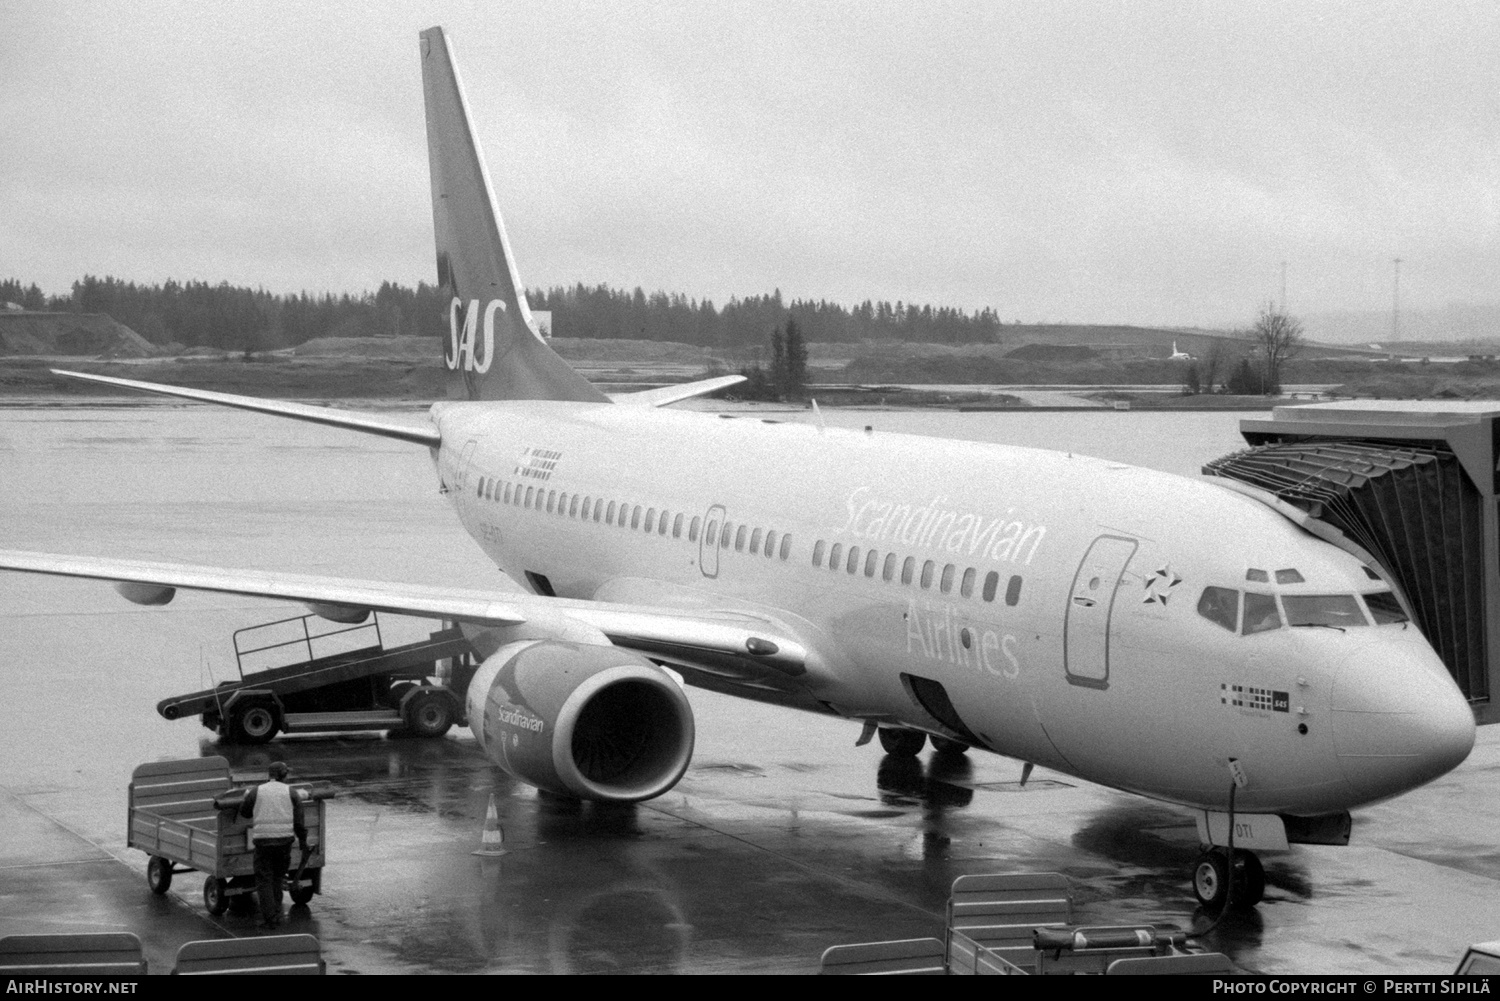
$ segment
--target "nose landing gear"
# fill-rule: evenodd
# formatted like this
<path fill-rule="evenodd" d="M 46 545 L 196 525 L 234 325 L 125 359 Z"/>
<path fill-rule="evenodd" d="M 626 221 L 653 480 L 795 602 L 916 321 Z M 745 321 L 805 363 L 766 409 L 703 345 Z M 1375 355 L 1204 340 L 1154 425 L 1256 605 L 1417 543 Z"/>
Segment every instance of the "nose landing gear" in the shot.
<path fill-rule="evenodd" d="M 1255 853 L 1244 849 L 1234 851 L 1234 860 L 1231 868 L 1228 850 L 1221 847 L 1214 847 L 1201 854 L 1193 870 L 1193 888 L 1196 897 L 1205 908 L 1220 908 L 1228 901 L 1237 907 L 1253 907 L 1262 901 L 1266 885 L 1264 868 Z"/>

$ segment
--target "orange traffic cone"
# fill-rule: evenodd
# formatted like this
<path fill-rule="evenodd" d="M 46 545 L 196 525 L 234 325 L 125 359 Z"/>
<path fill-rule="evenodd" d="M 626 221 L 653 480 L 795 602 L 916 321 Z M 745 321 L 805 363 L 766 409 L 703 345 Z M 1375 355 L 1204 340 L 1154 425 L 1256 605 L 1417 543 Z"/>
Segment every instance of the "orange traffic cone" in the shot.
<path fill-rule="evenodd" d="M 487 856 L 492 857 L 506 854 L 503 844 L 504 840 L 503 831 L 498 820 L 498 816 L 494 794 L 492 793 L 489 799 L 483 831 L 480 849 L 471 854 L 479 856 Z"/>

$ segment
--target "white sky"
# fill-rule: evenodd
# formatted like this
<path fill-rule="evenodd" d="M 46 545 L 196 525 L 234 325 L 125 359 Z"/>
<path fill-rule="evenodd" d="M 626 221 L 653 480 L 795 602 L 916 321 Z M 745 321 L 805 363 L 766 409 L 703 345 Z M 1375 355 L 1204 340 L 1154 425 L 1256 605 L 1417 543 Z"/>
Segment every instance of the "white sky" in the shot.
<path fill-rule="evenodd" d="M 365 291 L 387 277 L 410 284 L 435 278 L 417 32 L 435 23 L 449 28 L 524 282 L 637 285 L 715 299 L 771 291 L 849 303 L 868 298 L 996 308 L 1002 319 L 1183 324 L 1242 323 L 1279 290 L 1284 259 L 1292 312 L 1390 308 L 1393 257 L 1401 256 L 1402 309 L 1500 299 L 1500 3 L 842 3 L 228 4 L 11 2 L 0 5 L 0 272 L 60 293 L 85 272 L 151 282 L 171 276 L 263 286 L 275 291 Z"/>

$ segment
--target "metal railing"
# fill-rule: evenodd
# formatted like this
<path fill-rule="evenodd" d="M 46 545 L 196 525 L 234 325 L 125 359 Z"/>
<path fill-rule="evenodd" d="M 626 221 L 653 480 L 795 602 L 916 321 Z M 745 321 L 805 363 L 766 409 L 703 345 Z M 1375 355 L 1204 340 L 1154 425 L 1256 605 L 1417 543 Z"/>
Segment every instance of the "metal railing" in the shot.
<path fill-rule="evenodd" d="M 266 665 L 252 669 L 265 670 L 318 660 L 313 643 L 330 640 L 335 637 L 349 637 L 353 634 L 365 631 L 373 631 L 374 643 L 361 645 L 350 644 L 344 649 L 323 652 L 323 657 L 373 646 L 383 648 L 383 640 L 380 633 L 378 613 L 372 613 L 369 621 L 315 633 L 308 622 L 317 618 L 320 624 L 325 621 L 314 615 L 295 616 L 237 630 L 233 635 L 238 671 L 243 682 L 245 673 L 245 658 L 254 655 L 300 647 L 295 656 L 291 656 L 283 663 Z M 300 635 L 291 639 L 245 649 L 241 637 L 277 627 L 286 627 L 293 623 L 300 624 Z M 307 656 L 298 658 L 303 651 Z"/>

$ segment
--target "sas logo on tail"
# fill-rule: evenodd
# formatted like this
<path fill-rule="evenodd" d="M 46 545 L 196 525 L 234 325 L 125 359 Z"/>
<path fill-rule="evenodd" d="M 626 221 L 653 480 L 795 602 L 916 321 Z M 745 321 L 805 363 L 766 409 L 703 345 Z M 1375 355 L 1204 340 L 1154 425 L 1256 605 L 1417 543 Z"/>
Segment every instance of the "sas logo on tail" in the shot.
<path fill-rule="evenodd" d="M 504 316 L 508 311 L 503 300 L 490 300 L 481 307 L 481 300 L 471 299 L 466 308 L 461 298 L 453 297 L 448 312 L 450 330 L 444 357 L 446 367 L 453 371 L 460 369 L 478 374 L 486 373 L 494 360 L 497 314 Z M 528 324 L 528 331 L 541 338 Z"/>
<path fill-rule="evenodd" d="M 449 370 L 462 369 L 480 374 L 488 372 L 494 356 L 496 313 L 506 313 L 505 304 L 500 300 L 490 300 L 482 309 L 482 325 L 480 300 L 471 299 L 465 311 L 461 298 L 453 297 L 449 307 L 450 335 L 445 350 L 444 361 Z M 464 313 L 461 329 L 459 315 L 461 309 Z"/>

